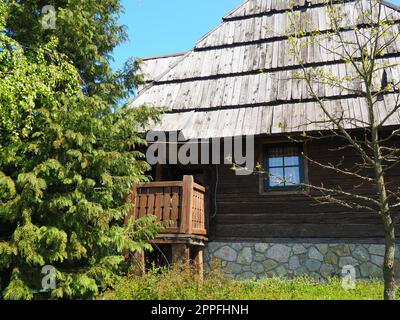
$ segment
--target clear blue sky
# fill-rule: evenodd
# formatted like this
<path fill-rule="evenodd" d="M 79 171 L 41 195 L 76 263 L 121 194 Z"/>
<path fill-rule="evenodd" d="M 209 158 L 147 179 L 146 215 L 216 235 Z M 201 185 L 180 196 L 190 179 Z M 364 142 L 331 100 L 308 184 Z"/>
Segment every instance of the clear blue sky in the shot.
<path fill-rule="evenodd" d="M 190 50 L 198 39 L 220 23 L 223 16 L 246 0 L 121 0 L 125 8 L 125 13 L 121 18 L 121 23 L 128 27 L 129 41 L 115 50 L 114 55 L 115 62 L 114 67 L 119 68 L 129 57 L 142 57 L 166 54 Z M 392 0 L 391 2 L 400 6 L 400 0 Z"/>
<path fill-rule="evenodd" d="M 116 49 L 114 53 L 115 62 L 113 67 L 120 67 L 129 57 L 142 57 L 166 54 L 190 50 L 194 47 L 196 40 L 200 38 L 221 22 L 223 16 L 234 8 L 241 4 L 245 0 L 121 0 L 125 8 L 125 13 L 121 18 L 121 23 L 127 26 L 130 40 Z"/>

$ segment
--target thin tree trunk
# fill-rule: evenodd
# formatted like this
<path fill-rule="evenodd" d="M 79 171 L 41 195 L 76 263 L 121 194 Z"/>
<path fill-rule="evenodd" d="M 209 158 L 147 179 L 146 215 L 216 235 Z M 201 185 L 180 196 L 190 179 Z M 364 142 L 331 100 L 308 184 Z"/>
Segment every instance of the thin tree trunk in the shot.
<path fill-rule="evenodd" d="M 385 180 L 383 167 L 382 163 L 383 157 L 379 141 L 379 128 L 377 127 L 374 112 L 374 105 L 371 93 L 372 78 L 368 78 L 365 82 L 367 83 L 367 100 L 369 108 L 369 114 L 371 134 L 371 143 L 374 156 L 375 177 L 377 182 L 377 186 L 380 205 L 380 210 L 384 227 L 385 235 L 385 253 L 383 269 L 384 281 L 384 300 L 395 300 L 396 290 L 394 266 L 395 262 L 396 241 L 395 234 L 395 226 L 392 218 L 388 200 L 388 193 Z"/>
<path fill-rule="evenodd" d="M 383 221 L 385 229 L 385 246 L 386 244 L 385 253 L 384 264 L 383 268 L 384 280 L 384 300 L 395 300 L 396 293 L 395 274 L 394 270 L 395 260 L 396 241 L 395 236 L 395 229 L 393 221 L 389 213 L 383 216 Z"/>

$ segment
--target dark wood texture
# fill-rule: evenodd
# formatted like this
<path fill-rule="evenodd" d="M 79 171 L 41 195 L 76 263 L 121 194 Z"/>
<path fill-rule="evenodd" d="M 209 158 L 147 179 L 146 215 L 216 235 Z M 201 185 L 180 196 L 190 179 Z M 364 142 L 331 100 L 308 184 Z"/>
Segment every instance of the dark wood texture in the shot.
<path fill-rule="evenodd" d="M 261 180 L 259 175 L 245 176 L 236 176 L 229 166 L 219 166 L 217 197 L 217 215 L 210 220 L 211 239 L 218 239 L 269 239 L 273 238 L 300 239 L 320 238 L 341 239 L 374 239 L 383 237 L 383 227 L 379 215 L 366 211 L 354 210 L 332 205 L 319 205 L 311 196 L 316 192 L 272 192 L 261 193 L 260 186 Z M 313 184 L 319 184 L 323 182 L 326 187 L 335 187 L 339 185 L 345 190 L 353 190 L 360 182 L 351 177 L 340 175 L 316 165 L 308 164 L 306 169 L 308 181 Z M 346 163 L 351 164 L 358 160 L 354 153 L 350 151 L 329 151 L 339 144 L 333 140 L 324 142 L 317 142 L 307 145 L 306 152 L 311 159 L 325 163 L 330 161 L 334 163 L 344 155 L 346 159 Z M 400 167 L 392 172 L 389 181 L 394 185 L 400 185 Z M 357 192 L 370 195 L 375 193 L 374 187 L 363 185 L 358 188 Z M 209 187 L 214 191 L 215 177 L 215 171 L 211 171 L 213 176 L 208 179 L 213 184 Z M 261 145 L 269 140 L 256 142 L 256 150 L 260 150 Z"/>
<path fill-rule="evenodd" d="M 164 223 L 166 228 L 164 233 L 173 234 L 200 235 L 207 235 L 206 225 L 205 196 L 206 189 L 202 186 L 194 182 L 193 176 L 184 176 L 183 181 L 167 182 L 152 182 L 133 186 L 130 201 L 134 204 L 130 214 L 135 219 L 141 218 L 149 215 L 153 215 L 157 217 L 157 221 Z"/>

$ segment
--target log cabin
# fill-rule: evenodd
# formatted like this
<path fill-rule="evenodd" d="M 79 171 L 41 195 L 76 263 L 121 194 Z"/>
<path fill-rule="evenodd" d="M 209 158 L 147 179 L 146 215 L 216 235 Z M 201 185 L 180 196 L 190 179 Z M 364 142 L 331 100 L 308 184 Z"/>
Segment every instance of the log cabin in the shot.
<path fill-rule="evenodd" d="M 294 180 L 289 183 L 275 179 L 269 174 L 239 174 L 223 159 L 228 155 L 221 151 L 220 162 L 183 163 L 167 157 L 166 162 L 155 164 L 153 172 L 154 182 L 134 186 L 132 194 L 133 207 L 131 215 L 138 217 L 154 213 L 160 221 L 169 221 L 168 228 L 153 242 L 157 247 L 153 259 L 173 261 L 192 259 L 200 266 L 211 267 L 213 261 L 217 261 L 234 278 L 257 278 L 273 276 L 291 276 L 307 274 L 322 280 L 352 270 L 359 278 L 380 277 L 384 251 L 384 235 L 382 223 L 378 215 L 365 210 L 347 208 L 332 204 L 318 204 L 312 196 L 313 191 L 300 187 L 303 183 L 330 186 L 372 195 L 377 191 L 371 186 L 362 186 L 351 176 L 336 174 L 309 161 L 304 157 L 323 163 L 333 163 L 343 158 L 350 164 L 359 161 L 354 151 L 340 148 L 342 141 L 335 138 L 311 141 L 305 144 L 295 143 L 289 137 L 322 130 L 318 123 L 323 115 L 317 102 L 302 81 L 290 76 L 302 67 L 291 57 L 287 31 L 290 23 L 288 13 L 291 0 L 248 0 L 225 16 L 221 24 L 197 41 L 194 48 L 188 52 L 143 59 L 143 71 L 146 81 L 131 104 L 132 109 L 143 104 L 168 107 L 160 122 L 151 127 L 150 145 L 155 143 L 157 134 L 164 133 L 168 150 L 181 148 L 185 142 L 196 141 L 210 149 L 211 142 L 220 139 L 226 144 L 227 139 L 253 137 L 252 141 L 243 142 L 252 148 L 255 160 L 280 176 L 290 175 Z M 334 1 L 328 4 L 323 0 L 296 0 L 293 9 L 303 21 L 309 20 L 323 32 L 330 32 L 326 6 L 337 6 L 351 17 L 343 28 L 343 34 L 359 26 L 359 19 L 366 1 Z M 364 98 L 322 84 L 318 91 L 328 107 L 346 110 L 351 117 L 368 122 Z M 346 65 L 338 56 L 312 43 L 304 53 L 304 63 L 311 67 L 326 67 L 335 75 L 347 74 Z M 397 105 L 393 94 L 385 94 L 379 101 L 378 115 L 381 119 Z M 381 0 L 380 6 L 384 16 L 391 17 L 397 27 L 400 20 L 399 8 Z M 395 40 L 383 57 L 394 64 L 400 60 L 400 42 Z M 397 111 L 387 123 L 387 131 L 400 125 L 400 115 Z M 400 184 L 400 168 L 395 166 L 389 179 L 391 183 Z M 385 71 L 386 82 L 400 74 L 400 69 L 393 67 Z M 349 123 L 347 129 L 359 135 L 359 128 Z"/>

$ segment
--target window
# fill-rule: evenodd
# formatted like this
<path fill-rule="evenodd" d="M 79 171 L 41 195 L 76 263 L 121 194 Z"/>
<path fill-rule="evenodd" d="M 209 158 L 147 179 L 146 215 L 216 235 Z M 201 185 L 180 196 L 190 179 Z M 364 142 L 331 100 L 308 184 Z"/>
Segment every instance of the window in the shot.
<path fill-rule="evenodd" d="M 277 145 L 267 146 L 265 149 L 265 161 L 264 165 L 266 169 L 267 173 L 265 177 L 265 191 L 274 190 L 299 189 L 304 181 L 304 161 L 302 155 L 302 146 L 295 144 L 286 144 L 284 145 Z"/>

